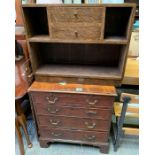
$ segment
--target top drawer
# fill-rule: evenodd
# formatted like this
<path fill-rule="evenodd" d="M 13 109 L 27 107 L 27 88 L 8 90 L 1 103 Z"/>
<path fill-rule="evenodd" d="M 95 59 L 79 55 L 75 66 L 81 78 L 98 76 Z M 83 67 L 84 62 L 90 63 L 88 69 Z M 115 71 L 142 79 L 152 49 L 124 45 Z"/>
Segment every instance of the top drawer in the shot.
<path fill-rule="evenodd" d="M 92 22 L 96 23 L 101 23 L 103 19 L 103 13 L 104 7 L 48 7 L 48 15 L 50 19 L 51 22 L 82 22 L 92 23 Z"/>
<path fill-rule="evenodd" d="M 79 107 L 105 107 L 112 108 L 113 106 L 114 98 L 113 96 L 109 96 L 93 95 L 74 94 L 62 93 L 57 93 L 39 92 L 31 92 L 32 99 L 34 104 L 36 105 L 40 103 L 41 103 L 46 106 L 51 105 L 62 106 Z"/>

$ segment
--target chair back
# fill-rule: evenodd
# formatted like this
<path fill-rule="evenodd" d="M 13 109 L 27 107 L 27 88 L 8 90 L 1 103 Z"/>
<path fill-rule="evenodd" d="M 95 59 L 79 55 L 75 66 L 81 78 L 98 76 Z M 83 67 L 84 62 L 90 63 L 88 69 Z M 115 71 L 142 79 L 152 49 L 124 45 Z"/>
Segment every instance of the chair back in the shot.
<path fill-rule="evenodd" d="M 135 95 L 126 93 L 122 93 L 120 99 L 121 103 L 122 101 L 124 105 L 126 101 L 128 105 L 127 104 L 126 116 L 133 117 L 139 117 L 139 95 Z"/>

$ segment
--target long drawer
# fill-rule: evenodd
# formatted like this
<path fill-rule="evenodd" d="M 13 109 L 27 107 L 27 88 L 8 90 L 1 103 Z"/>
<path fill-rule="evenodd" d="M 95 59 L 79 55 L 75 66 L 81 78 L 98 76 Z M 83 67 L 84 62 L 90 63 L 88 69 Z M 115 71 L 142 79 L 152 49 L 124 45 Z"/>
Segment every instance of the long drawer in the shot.
<path fill-rule="evenodd" d="M 61 139 L 64 140 L 68 140 L 81 141 L 90 143 L 92 142 L 94 142 L 92 143 L 97 142 L 101 143 L 109 141 L 108 140 L 108 136 L 109 136 L 108 132 L 100 132 L 84 131 L 67 130 L 57 129 L 51 129 L 41 128 L 40 131 L 40 136 L 46 138 L 51 138 L 53 140 Z"/>
<path fill-rule="evenodd" d="M 89 108 L 67 107 L 63 107 L 52 105 L 45 105 L 42 101 L 42 103 L 37 104 L 36 108 L 35 106 L 36 112 L 39 115 L 49 115 L 66 116 L 72 116 L 84 118 L 97 118 L 105 120 L 109 120 L 111 119 L 112 109 L 103 109 Z"/>
<path fill-rule="evenodd" d="M 68 23 L 73 22 L 77 23 L 78 22 L 97 23 L 101 23 L 103 19 L 103 12 L 104 8 L 102 7 L 84 7 L 86 8 L 80 7 L 48 7 L 48 9 L 47 10 L 50 21 L 51 22 L 64 22 Z"/>
<path fill-rule="evenodd" d="M 71 117 L 55 116 L 42 116 L 38 115 L 39 126 L 46 126 L 54 128 L 60 128 L 73 129 L 86 130 L 103 131 L 109 131 L 110 123 L 111 121 L 108 120 L 108 121 L 100 119 L 95 119 L 81 118 Z"/>
<path fill-rule="evenodd" d="M 56 93 L 37 92 L 32 92 L 31 94 L 33 102 L 36 106 L 40 103 L 43 103 L 47 108 L 47 105 L 65 106 L 80 107 L 91 107 L 93 108 L 102 107 L 106 108 L 104 107 L 112 108 L 113 106 L 114 98 L 113 96 L 109 96 L 93 95 L 74 94 Z"/>
<path fill-rule="evenodd" d="M 56 24 L 52 24 L 50 29 L 51 33 L 52 39 L 60 39 L 77 40 L 99 40 L 101 37 L 101 25 L 96 25 L 98 24 L 92 25 L 76 24 L 64 25 Z"/>

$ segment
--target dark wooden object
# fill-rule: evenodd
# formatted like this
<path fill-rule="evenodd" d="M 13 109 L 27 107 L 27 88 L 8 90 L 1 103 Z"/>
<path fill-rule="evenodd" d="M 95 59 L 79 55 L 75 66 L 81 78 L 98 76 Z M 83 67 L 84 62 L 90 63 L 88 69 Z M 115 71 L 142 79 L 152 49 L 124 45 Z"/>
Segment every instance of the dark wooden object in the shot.
<path fill-rule="evenodd" d="M 35 81 L 29 89 L 29 95 L 32 102 L 32 108 L 36 119 L 39 139 L 41 147 L 48 147 L 48 142 L 64 142 L 73 143 L 86 144 L 100 147 L 101 152 L 108 153 L 109 142 L 108 144 L 111 119 L 114 98 L 116 95 L 115 87 L 111 86 L 88 85 L 76 84 L 55 83 L 41 82 L 37 82 Z"/>
<path fill-rule="evenodd" d="M 16 112 L 18 113 L 15 119 L 15 130 L 17 135 L 19 146 L 20 151 L 20 155 L 24 155 L 24 145 L 23 143 L 22 136 L 21 132 L 20 127 L 23 129 L 27 142 L 28 147 L 31 148 L 32 148 L 32 144 L 29 138 L 29 136 L 27 130 L 27 126 L 26 119 L 24 113 L 20 110 L 19 112 L 19 106 L 17 110 L 16 108 Z M 19 113 L 20 111 L 20 115 Z"/>
<path fill-rule="evenodd" d="M 20 0 L 15 0 L 15 4 L 16 18 L 16 26 L 23 26 L 24 25 L 23 22 L 22 14 L 21 9 L 22 1 Z"/>
<path fill-rule="evenodd" d="M 16 61 L 15 66 L 15 81 L 16 79 L 15 84 L 15 108 L 16 112 L 15 125 L 15 129 L 17 136 L 19 144 L 20 152 L 21 155 L 24 155 L 24 147 L 21 133 L 20 128 L 21 126 L 25 134 L 28 146 L 30 149 L 32 146 L 32 145 L 29 138 L 27 130 L 27 127 L 26 118 L 23 111 L 21 107 L 21 104 L 24 100 L 27 93 L 27 90 L 30 84 L 32 79 L 31 80 L 30 74 L 31 76 L 30 72 L 28 60 L 27 61 L 23 58 L 22 60 L 18 61 Z"/>
<path fill-rule="evenodd" d="M 118 151 L 117 150 L 120 144 L 120 138 L 121 138 L 123 134 L 134 135 L 139 135 L 139 127 L 134 128 L 130 126 L 126 127 L 125 128 L 124 123 L 125 117 L 135 118 L 139 118 L 139 107 L 135 106 L 138 105 L 139 103 L 139 95 L 130 94 L 126 93 L 122 93 L 120 97 L 120 104 L 119 102 L 114 104 L 114 112 L 116 119 L 116 124 L 113 124 L 113 138 L 114 151 Z M 132 106 L 133 104 L 134 106 Z"/>
<path fill-rule="evenodd" d="M 25 134 L 28 146 L 30 148 L 32 147 L 32 143 L 30 141 L 27 130 L 27 125 L 26 118 L 24 114 L 23 110 L 21 106 L 22 102 L 25 100 L 27 93 L 27 91 L 29 87 L 32 82 L 33 76 L 29 59 L 28 60 L 29 54 L 28 56 L 28 51 L 25 38 L 24 28 L 22 27 L 16 27 L 16 31 L 15 36 L 16 41 L 18 41 L 23 49 L 23 56 L 21 60 L 15 61 L 15 108 L 16 112 L 15 125 L 15 129 L 17 136 L 19 144 L 20 154 L 23 155 L 24 155 L 24 147 L 20 127 L 22 128 Z M 20 49 L 15 49 L 18 50 Z M 19 24 L 18 22 L 17 24 Z"/>
<path fill-rule="evenodd" d="M 119 85 L 123 79 L 128 49 L 134 17 L 136 4 L 113 4 L 91 5 L 84 4 L 84 5 L 63 5 L 26 4 L 22 6 L 24 20 L 30 55 L 34 76 L 35 74 L 35 80 L 47 82 L 60 82 L 64 81 L 72 83 L 94 84 L 115 85 Z"/>

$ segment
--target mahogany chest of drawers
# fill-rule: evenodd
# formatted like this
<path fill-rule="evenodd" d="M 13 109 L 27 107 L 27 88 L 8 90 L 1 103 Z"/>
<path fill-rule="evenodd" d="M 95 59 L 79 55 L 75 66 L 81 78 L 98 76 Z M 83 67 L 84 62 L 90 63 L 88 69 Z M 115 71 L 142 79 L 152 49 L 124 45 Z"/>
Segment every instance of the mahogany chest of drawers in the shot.
<path fill-rule="evenodd" d="M 115 88 L 112 86 L 88 85 L 74 84 L 58 83 L 38 82 L 34 82 L 29 89 L 29 94 L 31 101 L 31 105 L 35 121 L 41 147 L 48 147 L 49 142 L 63 142 L 92 145 L 100 147 L 101 152 L 107 153 L 108 151 L 109 143 L 108 143 L 112 112 L 113 104 L 116 93 Z"/>

